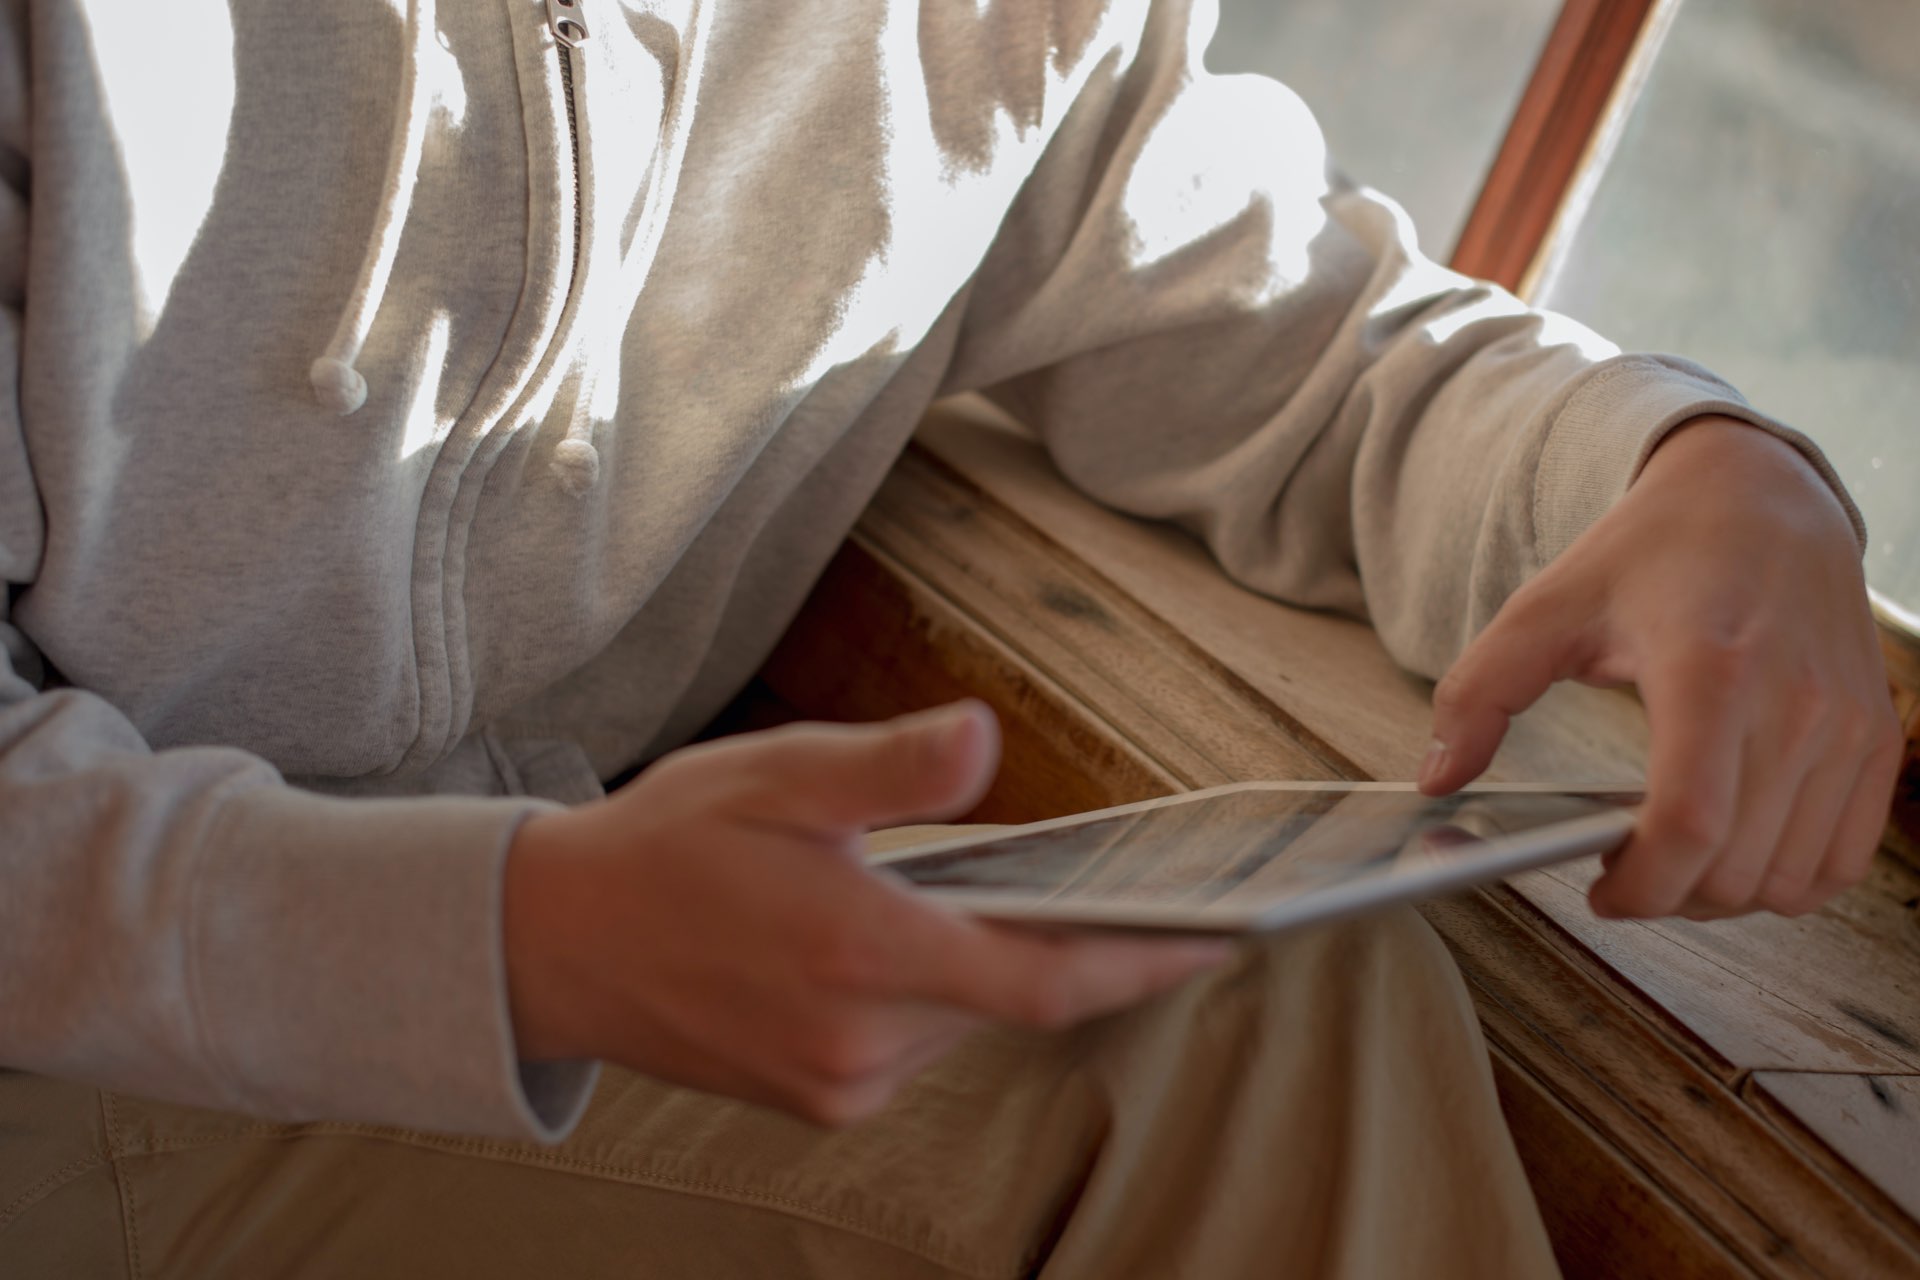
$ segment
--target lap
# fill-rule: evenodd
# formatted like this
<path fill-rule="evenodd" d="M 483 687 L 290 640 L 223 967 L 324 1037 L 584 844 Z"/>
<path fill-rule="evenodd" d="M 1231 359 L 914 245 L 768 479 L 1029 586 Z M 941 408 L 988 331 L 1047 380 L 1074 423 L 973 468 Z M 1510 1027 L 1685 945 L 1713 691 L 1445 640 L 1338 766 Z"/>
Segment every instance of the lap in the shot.
<path fill-rule="evenodd" d="M 1127 1013 L 1063 1034 L 983 1032 L 915 1081 L 877 1118 L 828 1132 L 776 1113 L 608 1069 L 580 1127 L 555 1147 L 347 1124 L 277 1125 L 71 1088 L 77 1124 L 95 1126 L 107 1164 L 78 1178 L 117 1178 L 121 1219 L 92 1229 L 122 1231 L 133 1274 L 157 1276 L 456 1273 L 475 1276 L 549 1274 L 916 1276 L 1122 1275 L 1235 1274 L 1233 1259 L 1275 1256 L 1276 1239 L 1313 1274 L 1390 1274 L 1377 1204 L 1405 1195 L 1393 1166 L 1417 1147 L 1480 1187 L 1494 1184 L 1510 1221 L 1493 1225 L 1497 1248 L 1534 1266 L 1545 1249 L 1496 1112 L 1465 995 L 1440 945 L 1409 912 L 1252 945 L 1237 965 Z M 1437 1220 L 1452 1211 L 1432 1195 L 1430 1163 L 1416 1175 Z M 1407 1242 L 1409 1261 L 1433 1247 Z"/>

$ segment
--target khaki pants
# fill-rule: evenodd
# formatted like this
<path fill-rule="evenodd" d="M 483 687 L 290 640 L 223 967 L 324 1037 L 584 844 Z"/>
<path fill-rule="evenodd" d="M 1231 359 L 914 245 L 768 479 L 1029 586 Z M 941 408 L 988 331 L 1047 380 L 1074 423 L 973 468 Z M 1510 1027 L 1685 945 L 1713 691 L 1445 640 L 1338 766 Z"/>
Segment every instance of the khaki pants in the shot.
<path fill-rule="evenodd" d="M 556 1148 L 347 1124 L 279 1125 L 145 1101 L 19 1073 L 0 1073 L 0 1278 L 417 1277 L 1207 1277 L 1549 1277 L 1557 1273 L 1498 1107 L 1473 1011 L 1452 960 L 1418 917 L 1405 911 L 1248 945 L 1237 963 L 1137 1009 L 1067 1033 L 984 1032 L 911 1084 L 885 1114 L 833 1133 L 766 1111 L 609 1070 L 579 1130 Z"/>

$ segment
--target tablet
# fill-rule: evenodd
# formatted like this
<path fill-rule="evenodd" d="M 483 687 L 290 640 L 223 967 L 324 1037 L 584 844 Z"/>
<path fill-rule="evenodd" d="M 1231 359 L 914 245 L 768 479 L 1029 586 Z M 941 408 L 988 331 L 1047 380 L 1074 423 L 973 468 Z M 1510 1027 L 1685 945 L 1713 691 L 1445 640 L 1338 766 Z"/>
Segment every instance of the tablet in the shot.
<path fill-rule="evenodd" d="M 946 903 L 983 916 L 1042 923 L 1219 933 L 1281 930 L 1459 890 L 1552 863 L 1607 852 L 1622 844 L 1633 828 L 1638 793 L 1568 791 L 1526 785 L 1485 785 L 1436 800 L 1405 784 L 1246 783 L 924 844 L 891 852 L 878 864 Z"/>

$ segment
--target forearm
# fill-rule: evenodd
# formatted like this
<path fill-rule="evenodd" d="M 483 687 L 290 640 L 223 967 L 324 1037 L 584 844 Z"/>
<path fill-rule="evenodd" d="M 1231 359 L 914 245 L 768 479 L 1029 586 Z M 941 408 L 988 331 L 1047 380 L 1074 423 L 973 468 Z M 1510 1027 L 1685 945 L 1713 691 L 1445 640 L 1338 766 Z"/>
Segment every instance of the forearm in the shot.
<path fill-rule="evenodd" d="M 1757 412 L 1707 370 L 1670 356 L 1629 356 L 1567 318 L 1531 309 L 1504 291 L 1445 270 L 1420 255 L 1405 215 L 1377 194 L 1329 180 L 1320 135 L 1305 107 L 1278 85 L 1195 72 L 1198 38 L 1181 4 L 1160 4 L 1109 75 L 1093 75 L 1055 136 L 975 282 L 950 389 L 984 387 L 1040 434 L 1065 475 L 1099 500 L 1137 515 L 1177 522 L 1200 535 L 1236 579 L 1289 602 L 1368 616 L 1403 665 L 1436 676 L 1514 592 L 1617 502 L 1665 432 L 1704 413 L 1732 414 L 1792 441 L 1832 481 L 1816 448 Z"/>
<path fill-rule="evenodd" d="M 0 1004 L 0 1062 L 139 1093 L 281 1119 L 343 1118 L 500 1133 L 553 1133 L 576 1104 L 564 1089 L 532 1097 L 515 1071 L 500 954 L 500 873 L 508 838 L 530 806 L 525 802 L 477 800 L 342 801 L 288 789 L 264 762 L 240 752 L 215 748 L 151 752 L 124 718 L 93 696 L 71 690 L 16 697 L 0 710 Z"/>

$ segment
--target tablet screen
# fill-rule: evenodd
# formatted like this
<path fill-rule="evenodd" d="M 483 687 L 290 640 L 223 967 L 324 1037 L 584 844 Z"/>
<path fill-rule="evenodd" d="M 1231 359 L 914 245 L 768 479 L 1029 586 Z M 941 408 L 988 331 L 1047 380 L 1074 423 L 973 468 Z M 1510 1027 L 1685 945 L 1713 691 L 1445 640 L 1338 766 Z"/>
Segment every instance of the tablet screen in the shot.
<path fill-rule="evenodd" d="M 1407 789 L 1309 789 L 1253 787 L 1198 794 L 1190 799 L 976 839 L 958 847 L 941 847 L 888 864 L 891 870 L 918 885 L 963 896 L 971 905 L 1004 900 L 1069 906 L 1152 907 L 1156 916 L 1169 911 L 1255 920 L 1286 900 L 1338 890 L 1343 885 L 1413 880 L 1444 886 L 1509 873 L 1498 866 L 1481 876 L 1455 874 L 1496 851 L 1526 851 L 1530 834 L 1593 829 L 1589 819 L 1640 801 L 1629 793 L 1480 790 L 1435 799 Z M 1590 836 L 1584 850 L 1537 840 L 1563 857 L 1597 847 Z M 1608 823 L 1606 843 L 1617 843 L 1627 823 Z"/>

